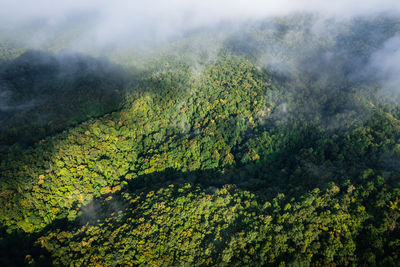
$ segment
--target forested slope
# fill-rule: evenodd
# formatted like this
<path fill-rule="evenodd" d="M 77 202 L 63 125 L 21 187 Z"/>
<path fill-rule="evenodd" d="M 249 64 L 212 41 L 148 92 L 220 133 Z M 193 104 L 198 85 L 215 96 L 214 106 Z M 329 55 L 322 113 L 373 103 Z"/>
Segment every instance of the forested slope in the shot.
<path fill-rule="evenodd" d="M 104 88 L 124 87 L 113 113 L 104 108 L 95 114 L 89 112 L 88 119 L 65 123 L 32 146 L 14 149 L 2 155 L 0 188 L 1 260 L 4 264 L 105 265 L 235 265 L 368 265 L 398 266 L 400 251 L 399 217 L 400 211 L 400 114 L 398 105 L 386 101 L 378 95 L 380 89 L 378 80 L 355 77 L 344 57 L 327 66 L 321 51 L 337 51 L 342 41 L 351 45 L 372 42 L 355 34 L 339 35 L 329 44 L 313 39 L 315 35 L 307 36 L 307 18 L 279 21 L 271 31 L 267 22 L 243 30 L 242 35 L 255 35 L 260 39 L 247 41 L 244 46 L 231 35 L 218 50 L 213 48 L 195 53 L 190 51 L 190 38 L 155 56 L 140 68 L 126 58 L 124 74 L 131 78 Z M 299 52 L 309 43 L 313 44 L 315 64 L 326 68 L 308 66 Z M 273 57 L 279 58 L 291 72 L 279 72 L 280 64 L 260 64 L 261 55 L 272 62 Z M 297 48 L 291 44 L 283 31 L 295 32 L 304 39 Z M 364 47 L 364 59 L 355 51 L 353 56 L 365 61 L 380 45 Z M 290 60 L 286 61 L 271 48 L 278 47 L 283 51 L 292 49 Z M 390 31 L 376 30 L 391 37 L 398 24 L 389 21 Z M 108 85 L 103 74 L 92 79 Z M 89 103 L 98 101 L 83 93 Z"/>

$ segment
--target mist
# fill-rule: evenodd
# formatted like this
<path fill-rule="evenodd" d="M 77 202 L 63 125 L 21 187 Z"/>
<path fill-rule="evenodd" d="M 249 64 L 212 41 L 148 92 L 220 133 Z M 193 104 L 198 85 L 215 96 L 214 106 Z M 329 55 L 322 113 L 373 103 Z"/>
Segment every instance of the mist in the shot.
<path fill-rule="evenodd" d="M 397 33 L 396 35 L 386 40 L 381 49 L 377 51 L 372 55 L 370 63 L 371 71 L 375 73 L 379 80 L 383 89 L 383 94 L 389 94 L 390 97 L 399 97 L 400 95 L 400 55 L 400 33 Z"/>
<path fill-rule="evenodd" d="M 395 0 L 376 0 L 364 1 L 356 0 L 352 1 L 340 0 L 336 1 L 304 0 L 263 1 L 259 0 L 211 1 L 177 0 L 169 1 L 157 0 L 144 2 L 140 1 L 128 1 L 120 0 L 111 2 L 106 0 L 92 1 L 77 1 L 57 2 L 46 0 L 33 1 L 23 0 L 14 1 L 10 0 L 2 0 L 0 4 L 1 31 L 17 40 L 26 42 L 26 45 L 34 48 L 47 47 L 56 40 L 65 39 L 64 48 L 71 48 L 77 50 L 103 49 L 115 46 L 132 46 L 145 47 L 183 36 L 187 32 L 204 27 L 211 27 L 223 22 L 229 22 L 233 24 L 239 24 L 246 21 L 262 19 L 266 17 L 279 16 L 302 12 L 319 14 L 325 18 L 333 18 L 337 20 L 347 20 L 357 16 L 362 16 L 379 13 L 399 14 L 400 10 L 400 3 Z"/>
<path fill-rule="evenodd" d="M 141 52 L 151 49 L 160 49 L 175 41 L 200 31 L 209 32 L 210 36 L 192 41 L 190 50 L 206 50 L 212 54 L 226 44 L 228 38 L 236 37 L 235 41 L 248 46 L 249 41 L 244 33 L 250 28 L 259 27 L 260 22 L 287 16 L 306 14 L 313 16 L 312 20 L 285 33 L 276 22 L 270 23 L 271 33 L 269 42 L 263 43 L 264 47 L 258 47 L 257 63 L 283 73 L 292 73 L 301 64 L 306 64 L 309 68 L 315 60 L 324 68 L 332 64 L 340 68 L 344 64 L 336 64 L 340 58 L 347 61 L 347 69 L 364 69 L 368 65 L 369 70 L 378 69 L 379 79 L 391 80 L 380 83 L 386 88 L 394 88 L 397 82 L 395 78 L 399 72 L 396 56 L 390 56 L 398 38 L 395 32 L 389 35 L 374 24 L 368 25 L 372 32 L 364 34 L 372 40 L 383 39 L 375 48 L 374 57 L 365 61 L 360 61 L 359 57 L 342 44 L 336 45 L 332 51 L 323 51 L 314 43 L 331 45 L 343 36 L 348 35 L 348 25 L 352 23 L 352 31 L 358 31 L 355 20 L 359 18 L 378 18 L 382 16 L 400 18 L 400 2 L 393 0 L 345 1 L 297 0 L 267 1 L 257 0 L 213 1 L 175 0 L 169 1 L 157 0 L 144 2 L 119 0 L 111 2 L 106 0 L 90 1 L 80 1 L 74 0 L 56 3 L 48 0 L 29 1 L 25 0 L 1 0 L 0 5 L 0 44 L 27 49 L 34 49 L 57 52 L 67 50 L 81 52 L 95 56 L 107 56 L 128 50 Z M 333 68 L 322 70 L 317 67 L 321 79 L 328 79 L 322 73 L 332 72 Z M 296 43 L 296 49 L 290 48 L 290 43 Z M 353 72 L 353 80 L 361 74 Z M 280 40 L 276 39 L 276 34 L 281 34 Z M 297 62 L 293 63 L 295 57 Z"/>

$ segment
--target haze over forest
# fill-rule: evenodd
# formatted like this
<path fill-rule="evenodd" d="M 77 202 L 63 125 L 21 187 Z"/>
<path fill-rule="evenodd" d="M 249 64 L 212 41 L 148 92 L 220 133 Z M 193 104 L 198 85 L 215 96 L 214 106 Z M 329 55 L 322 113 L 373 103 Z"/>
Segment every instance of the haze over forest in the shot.
<path fill-rule="evenodd" d="M 400 2 L 393 0 L 343 1 L 302 0 L 262 1 L 258 0 L 210 1 L 179 0 L 165 1 L 55 1 L 0 0 L 0 266 L 82 266 L 167 266 L 174 265 L 249 266 L 400 266 Z"/>

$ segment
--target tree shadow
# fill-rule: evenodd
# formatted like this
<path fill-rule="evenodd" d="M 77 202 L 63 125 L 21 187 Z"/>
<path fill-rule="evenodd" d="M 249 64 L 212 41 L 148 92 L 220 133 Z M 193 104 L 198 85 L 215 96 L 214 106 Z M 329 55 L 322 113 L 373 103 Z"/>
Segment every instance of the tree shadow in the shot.
<path fill-rule="evenodd" d="M 60 132 L 68 127 L 73 126 L 90 118 L 97 117 L 119 109 L 128 80 L 124 70 L 119 66 L 104 59 L 94 58 L 77 53 L 67 52 L 56 54 L 38 51 L 27 51 L 16 59 L 0 62 L 0 152 L 6 152 L 11 148 L 16 146 L 25 147 L 39 141 L 45 137 Z"/>
<path fill-rule="evenodd" d="M 52 266 L 51 261 L 51 257 L 50 253 L 46 250 L 34 244 L 35 242 L 42 232 L 37 234 L 30 235 L 22 232 L 9 234 L 4 231 L 0 233 L 1 236 L 0 241 L 0 262 L 1 266 L 24 266 L 28 265 L 39 266 Z"/>

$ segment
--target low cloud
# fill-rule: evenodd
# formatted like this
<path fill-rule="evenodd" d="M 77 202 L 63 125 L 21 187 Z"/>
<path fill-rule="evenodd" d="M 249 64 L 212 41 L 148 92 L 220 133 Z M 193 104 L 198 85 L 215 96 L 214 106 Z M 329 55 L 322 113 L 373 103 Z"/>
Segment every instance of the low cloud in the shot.
<path fill-rule="evenodd" d="M 23 0 L 2 0 L 0 10 L 0 28 L 3 32 L 14 33 L 17 28 L 25 30 L 24 38 L 29 39 L 31 45 L 39 46 L 59 38 L 69 40 L 75 38 L 73 43 L 69 44 L 73 49 L 82 46 L 108 46 L 127 42 L 131 45 L 147 45 L 183 35 L 186 32 L 198 28 L 211 26 L 227 20 L 236 23 L 248 20 L 255 20 L 271 16 L 286 15 L 295 12 L 305 12 L 318 13 L 324 16 L 344 19 L 356 16 L 382 12 L 396 14 L 400 12 L 400 2 L 395 0 L 371 0 L 367 1 L 355 0 L 350 1 L 342 0 L 331 1 L 315 0 L 286 0 L 276 1 L 254 0 L 233 0 L 227 1 L 199 0 L 174 0 L 132 1 L 124 0 L 108 1 L 104 0 L 92 1 L 80 1 L 76 0 L 62 1 L 39 0 L 35 1 Z"/>
<path fill-rule="evenodd" d="M 385 94 L 389 93 L 389 95 L 394 96 L 400 97 L 400 33 L 397 33 L 396 35 L 386 41 L 381 49 L 375 52 L 371 57 L 370 65 L 371 71 L 380 81 L 381 85 L 383 88 L 383 93 Z"/>

